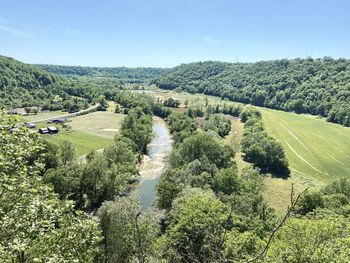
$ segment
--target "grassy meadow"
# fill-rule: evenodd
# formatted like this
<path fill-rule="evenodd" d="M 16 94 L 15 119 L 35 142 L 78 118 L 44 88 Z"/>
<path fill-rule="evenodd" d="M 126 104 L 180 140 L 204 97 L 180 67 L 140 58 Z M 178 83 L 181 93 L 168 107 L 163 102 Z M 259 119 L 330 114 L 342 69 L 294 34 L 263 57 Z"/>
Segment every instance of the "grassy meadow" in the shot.
<path fill-rule="evenodd" d="M 118 114 L 114 113 L 114 103 L 110 103 L 109 108 L 104 112 L 93 112 L 88 114 L 70 118 L 66 124 L 72 128 L 65 128 L 60 124 L 48 124 L 45 122 L 38 124 L 38 128 L 50 126 L 55 126 L 59 128 L 59 134 L 51 135 L 44 135 L 44 138 L 53 143 L 58 145 L 65 141 L 69 141 L 75 144 L 77 156 L 83 155 L 95 150 L 101 149 L 109 145 L 119 130 L 124 114 Z M 62 112 L 52 112 L 50 113 L 40 113 L 37 115 L 28 116 L 22 117 L 21 121 L 32 121 L 34 116 L 36 117 L 36 120 L 54 117 L 62 115 Z"/>
<path fill-rule="evenodd" d="M 91 135 L 101 137 L 107 139 L 113 139 L 115 135 L 119 130 L 121 122 L 125 116 L 122 114 L 118 114 L 111 112 L 107 111 L 105 112 L 95 112 L 88 114 L 72 118 L 72 121 L 68 123 L 72 128 L 73 130 L 77 131 Z"/>
<path fill-rule="evenodd" d="M 61 129 L 59 134 L 55 135 L 45 135 L 48 141 L 58 145 L 62 143 L 64 141 L 68 141 L 72 142 L 75 146 L 76 148 L 76 152 L 77 156 L 80 156 L 88 153 L 94 150 L 97 150 L 106 147 L 111 141 L 112 140 L 96 136 L 81 132 L 78 131 L 62 132 Z"/>
<path fill-rule="evenodd" d="M 290 197 L 291 182 L 294 184 L 296 189 L 300 190 L 306 187 L 318 188 L 337 178 L 350 176 L 350 129 L 336 124 L 326 122 L 324 119 L 309 115 L 303 115 L 268 109 L 260 108 L 265 126 L 268 132 L 282 144 L 285 150 L 290 166 L 292 172 L 290 178 L 286 179 L 274 178 L 270 177 L 266 179 L 267 193 L 266 197 L 275 208 L 280 211 L 285 207 Z"/>

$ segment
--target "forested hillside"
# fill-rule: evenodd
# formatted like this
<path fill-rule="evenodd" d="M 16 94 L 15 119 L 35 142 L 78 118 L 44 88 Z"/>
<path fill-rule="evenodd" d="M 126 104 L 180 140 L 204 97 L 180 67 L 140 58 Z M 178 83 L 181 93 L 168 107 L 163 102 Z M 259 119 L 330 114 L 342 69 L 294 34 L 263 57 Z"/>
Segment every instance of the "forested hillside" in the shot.
<path fill-rule="evenodd" d="M 135 81 L 135 82 L 140 81 L 148 80 L 168 71 L 168 69 L 162 68 L 153 68 L 151 67 L 147 68 L 137 67 L 139 68 L 116 67 L 92 67 L 74 66 L 52 65 L 43 64 L 39 64 L 35 65 L 45 70 L 59 75 L 66 76 L 76 76 L 99 77 L 104 77 L 122 79 L 127 79 Z"/>
<path fill-rule="evenodd" d="M 12 58 L 6 57 L 0 55 L 0 85 L 1 89 L 12 87 L 20 87 L 28 89 L 32 89 L 37 87 L 46 86 L 56 82 L 58 78 L 54 75 L 47 72 L 37 67 L 17 61 Z"/>
<path fill-rule="evenodd" d="M 118 88 L 117 84 L 110 81 L 102 81 L 98 83 L 81 79 L 77 80 L 69 79 L 46 71 L 34 65 L 26 64 L 9 57 L 0 56 L 0 108 L 12 109 L 22 107 L 45 110 L 65 110 L 72 112 L 87 108 L 91 103 L 104 101 L 104 97 L 112 96 L 109 90 Z"/>
<path fill-rule="evenodd" d="M 300 113 L 307 113 L 324 116 L 330 121 L 350 127 L 350 60 L 342 59 L 334 59 L 327 57 L 321 59 L 303 59 L 264 61 L 253 63 L 240 63 L 202 62 L 181 65 L 155 79 L 153 83 L 164 89 L 176 89 L 183 90 L 193 93 L 203 93 L 218 96 L 239 102 Z"/>

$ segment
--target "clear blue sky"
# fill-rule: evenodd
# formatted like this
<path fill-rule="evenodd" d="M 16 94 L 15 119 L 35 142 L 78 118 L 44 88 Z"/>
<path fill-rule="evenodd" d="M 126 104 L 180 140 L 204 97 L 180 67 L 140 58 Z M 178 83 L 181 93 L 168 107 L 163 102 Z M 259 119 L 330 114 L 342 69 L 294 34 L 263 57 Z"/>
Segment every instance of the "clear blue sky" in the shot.
<path fill-rule="evenodd" d="M 28 63 L 43 63 L 73 65 L 108 66 L 151 66 L 170 67 L 183 63 L 206 60 L 237 61 L 252 61 L 313 56 L 318 57 L 329 56 L 350 58 L 350 0 L 328 0 L 216 0 L 141 0 L 107 0 L 0 0 L 0 54 L 13 57 Z"/>

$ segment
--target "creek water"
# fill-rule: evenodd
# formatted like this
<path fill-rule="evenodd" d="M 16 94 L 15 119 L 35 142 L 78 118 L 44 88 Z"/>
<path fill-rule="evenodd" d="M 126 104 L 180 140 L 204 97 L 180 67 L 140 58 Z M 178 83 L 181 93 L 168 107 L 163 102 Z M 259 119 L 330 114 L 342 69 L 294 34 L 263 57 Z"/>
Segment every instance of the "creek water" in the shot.
<path fill-rule="evenodd" d="M 144 156 L 141 163 L 139 167 L 140 181 L 136 188 L 139 195 L 142 208 L 144 210 L 151 206 L 156 196 L 156 188 L 159 181 L 162 173 L 165 166 L 165 156 L 171 151 L 172 147 L 172 140 L 168 129 L 165 122 L 162 118 L 157 117 L 153 117 L 153 127 L 152 125 L 153 133 L 153 137 L 148 147 L 148 154 Z"/>

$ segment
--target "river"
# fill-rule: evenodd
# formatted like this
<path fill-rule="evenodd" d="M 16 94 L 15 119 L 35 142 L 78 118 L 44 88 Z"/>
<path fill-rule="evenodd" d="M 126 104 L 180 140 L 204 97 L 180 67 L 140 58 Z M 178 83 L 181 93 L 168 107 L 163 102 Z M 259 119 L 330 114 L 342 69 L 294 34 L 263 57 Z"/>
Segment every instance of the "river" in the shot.
<path fill-rule="evenodd" d="M 165 156 L 171 151 L 172 147 L 172 140 L 168 129 L 165 122 L 162 118 L 157 117 L 153 117 L 153 127 L 152 125 L 153 133 L 153 137 L 148 147 L 148 154 L 144 156 L 139 168 L 140 177 L 140 181 L 136 188 L 140 197 L 141 206 L 143 211 L 144 210 L 151 206 L 156 196 L 157 191 L 156 187 L 159 181 L 165 165 Z"/>

